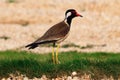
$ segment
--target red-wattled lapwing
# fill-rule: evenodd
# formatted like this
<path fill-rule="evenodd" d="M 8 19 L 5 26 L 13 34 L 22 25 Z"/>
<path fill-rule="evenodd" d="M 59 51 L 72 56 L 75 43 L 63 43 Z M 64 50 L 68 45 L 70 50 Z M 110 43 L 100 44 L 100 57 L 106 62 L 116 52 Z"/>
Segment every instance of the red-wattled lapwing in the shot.
<path fill-rule="evenodd" d="M 77 16 L 83 17 L 83 16 L 77 13 L 76 10 L 72 9 L 70 9 L 66 11 L 65 15 L 65 19 L 57 24 L 56 24 L 46 31 L 46 33 L 38 39 L 32 43 L 27 45 L 26 47 L 29 47 L 29 49 L 33 49 L 37 47 L 38 47 L 38 45 L 42 44 L 53 43 L 52 57 L 53 63 L 58 63 L 58 55 L 59 43 L 66 39 L 69 33 L 72 20 L 74 17 L 79 17 Z M 54 55 L 54 48 L 57 43 L 56 56 L 57 57 L 54 57 L 55 53 Z"/>

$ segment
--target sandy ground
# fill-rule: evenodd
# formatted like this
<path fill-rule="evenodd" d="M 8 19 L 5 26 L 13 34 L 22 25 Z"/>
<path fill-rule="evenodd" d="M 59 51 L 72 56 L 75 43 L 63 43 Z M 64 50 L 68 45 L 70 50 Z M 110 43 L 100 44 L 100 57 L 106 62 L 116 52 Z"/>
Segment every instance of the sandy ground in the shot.
<path fill-rule="evenodd" d="M 61 48 L 60 51 L 67 51 L 74 50 L 88 52 L 104 51 L 109 52 L 120 52 L 120 0 L 71 0 L 44 0 L 13 0 L 16 1 L 12 3 L 8 2 L 10 0 L 0 0 L 0 50 L 4 50 L 20 48 L 18 49 L 23 50 L 28 50 L 22 47 L 25 46 L 25 45 L 32 42 L 44 34 L 46 30 L 50 28 L 53 25 L 63 20 L 64 18 L 64 14 L 67 9 L 73 8 L 77 10 L 80 14 L 84 16 L 85 17 L 81 18 L 78 17 L 74 19 L 73 20 L 69 37 L 62 43 L 60 44 L 62 45 L 66 44 L 73 43 L 77 45 L 84 46 L 89 45 L 93 45 L 93 47 L 92 48 L 88 48 L 82 49 L 73 47 L 65 48 Z M 51 48 L 45 47 L 40 47 L 30 51 L 43 53 L 47 52 L 46 53 L 51 51 Z M 4 37 L 8 37 L 8 39 L 4 39 Z M 104 45 L 106 46 L 101 46 Z"/>

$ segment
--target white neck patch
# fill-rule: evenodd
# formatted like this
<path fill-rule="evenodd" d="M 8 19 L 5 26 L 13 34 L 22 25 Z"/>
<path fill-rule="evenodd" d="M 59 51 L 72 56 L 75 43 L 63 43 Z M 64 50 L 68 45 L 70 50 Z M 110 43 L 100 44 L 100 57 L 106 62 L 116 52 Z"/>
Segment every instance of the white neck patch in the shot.
<path fill-rule="evenodd" d="M 70 12 L 69 11 L 66 15 L 66 19 L 73 14 Z"/>

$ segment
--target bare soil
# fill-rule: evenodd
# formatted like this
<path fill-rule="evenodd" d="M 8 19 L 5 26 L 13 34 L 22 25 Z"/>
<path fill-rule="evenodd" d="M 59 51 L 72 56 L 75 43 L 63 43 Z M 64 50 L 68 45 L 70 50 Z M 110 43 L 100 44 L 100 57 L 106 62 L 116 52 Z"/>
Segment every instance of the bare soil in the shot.
<path fill-rule="evenodd" d="M 93 47 L 92 48 L 88 48 L 82 49 L 74 47 L 65 48 L 61 48 L 60 51 L 65 51 L 74 50 L 88 52 L 95 51 L 115 52 L 120 52 L 120 0 L 71 0 L 73 1 L 67 0 L 46 0 L 48 1 L 42 0 L 14 0 L 14 2 L 9 2 L 9 0 L 0 0 L 0 50 L 16 49 L 25 50 L 24 46 L 32 42 L 44 34 L 46 30 L 50 28 L 53 25 L 63 20 L 64 18 L 64 14 L 67 9 L 73 8 L 77 10 L 82 16 L 83 14 L 83 18 L 78 17 L 74 19 L 73 20 L 69 37 L 64 41 L 61 45 L 72 43 L 82 46 L 92 45 Z M 44 53 L 51 52 L 51 48 L 47 47 L 40 47 L 30 51 Z"/>

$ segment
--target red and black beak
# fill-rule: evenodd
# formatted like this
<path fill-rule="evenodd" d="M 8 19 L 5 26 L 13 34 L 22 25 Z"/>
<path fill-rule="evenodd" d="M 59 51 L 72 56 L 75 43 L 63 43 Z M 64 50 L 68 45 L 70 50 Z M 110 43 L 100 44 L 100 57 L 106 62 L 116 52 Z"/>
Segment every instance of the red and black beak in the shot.
<path fill-rule="evenodd" d="M 76 16 L 78 16 L 83 17 L 83 16 L 76 12 Z"/>

